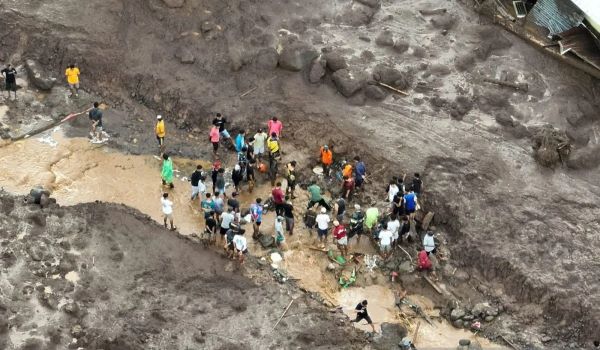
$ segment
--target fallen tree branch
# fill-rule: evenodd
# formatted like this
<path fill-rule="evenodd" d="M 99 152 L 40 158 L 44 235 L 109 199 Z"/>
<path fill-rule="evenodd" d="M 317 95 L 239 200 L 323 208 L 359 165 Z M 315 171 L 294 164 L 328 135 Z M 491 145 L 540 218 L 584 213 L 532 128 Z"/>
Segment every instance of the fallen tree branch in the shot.
<path fill-rule="evenodd" d="M 514 83 L 500 80 L 491 78 L 484 77 L 483 80 L 485 82 L 491 83 L 502 86 L 509 87 L 514 88 L 512 89 L 519 90 L 525 92 L 529 91 L 528 90 L 528 84 L 526 83 Z"/>
<path fill-rule="evenodd" d="M 381 82 L 377 82 L 378 85 L 385 87 L 391 90 L 406 96 L 410 96 L 409 95 L 408 93 L 393 87 L 387 84 Z"/>

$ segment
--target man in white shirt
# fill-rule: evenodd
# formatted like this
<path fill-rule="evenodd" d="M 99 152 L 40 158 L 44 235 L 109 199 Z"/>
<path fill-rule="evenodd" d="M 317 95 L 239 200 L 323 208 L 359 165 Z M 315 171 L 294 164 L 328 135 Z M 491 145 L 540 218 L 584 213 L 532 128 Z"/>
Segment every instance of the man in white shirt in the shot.
<path fill-rule="evenodd" d="M 392 232 L 392 247 L 393 247 L 397 244 L 399 236 L 400 221 L 398 220 L 397 216 L 393 215 L 392 214 L 390 221 L 388 221 L 387 226 L 387 230 L 388 230 Z"/>
<path fill-rule="evenodd" d="M 392 231 L 391 231 L 386 228 L 382 229 L 379 233 L 380 247 L 381 254 L 384 259 L 387 259 L 390 253 L 393 234 Z"/>
<path fill-rule="evenodd" d="M 168 193 L 164 193 L 161 199 L 161 203 L 164 223 L 164 227 L 168 229 L 167 220 L 171 221 L 170 222 L 170 226 L 172 231 L 176 230 L 176 227 L 174 227 L 173 220 L 173 204 L 168 198 Z"/>
<path fill-rule="evenodd" d="M 423 243 L 424 249 L 427 253 L 427 255 L 430 255 L 430 253 L 436 254 L 436 248 L 434 238 L 434 234 L 432 231 L 428 231 L 424 237 L 423 239 Z"/>
<path fill-rule="evenodd" d="M 317 224 L 317 228 L 318 238 L 321 243 L 327 238 L 328 230 L 329 226 L 330 218 L 326 213 L 327 212 L 326 208 L 322 207 L 321 210 L 320 214 L 317 215 L 315 220 Z"/>
<path fill-rule="evenodd" d="M 221 240 L 223 240 L 227 233 L 227 232 L 230 228 L 231 223 L 235 220 L 235 216 L 233 212 L 233 208 L 228 208 L 227 212 L 226 212 L 221 215 L 220 222 L 220 232 Z"/>
<path fill-rule="evenodd" d="M 235 253 L 238 257 L 240 264 L 243 264 L 244 260 L 244 256 L 248 253 L 247 246 L 247 241 L 243 234 L 243 229 L 242 231 L 238 231 L 235 235 L 233 239 L 233 243 L 235 251 Z"/>

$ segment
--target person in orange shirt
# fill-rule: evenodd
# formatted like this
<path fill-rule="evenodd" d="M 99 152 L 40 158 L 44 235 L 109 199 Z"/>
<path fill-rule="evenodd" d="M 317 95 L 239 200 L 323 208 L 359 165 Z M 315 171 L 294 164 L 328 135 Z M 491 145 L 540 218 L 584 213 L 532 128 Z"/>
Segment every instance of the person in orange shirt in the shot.
<path fill-rule="evenodd" d="M 322 164 L 323 168 L 323 171 L 324 175 L 328 177 L 329 175 L 330 166 L 332 165 L 333 161 L 333 154 L 332 152 L 327 145 L 325 145 L 320 148 L 320 160 Z"/>
<path fill-rule="evenodd" d="M 65 74 L 69 87 L 71 91 L 71 96 L 75 96 L 78 97 L 79 84 L 79 80 L 80 70 L 73 64 L 72 64 L 66 69 Z"/>
<path fill-rule="evenodd" d="M 351 163 L 347 162 L 346 161 L 342 171 L 342 177 L 352 177 L 353 172 L 353 168 Z"/>

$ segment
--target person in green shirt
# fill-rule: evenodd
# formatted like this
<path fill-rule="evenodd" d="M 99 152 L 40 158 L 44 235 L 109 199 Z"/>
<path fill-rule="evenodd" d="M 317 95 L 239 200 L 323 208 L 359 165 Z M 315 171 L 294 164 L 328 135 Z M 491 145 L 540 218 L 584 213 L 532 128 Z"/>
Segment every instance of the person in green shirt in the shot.
<path fill-rule="evenodd" d="M 318 204 L 322 206 L 328 211 L 332 210 L 331 209 L 330 205 L 326 202 L 322 196 L 320 187 L 317 185 L 315 180 L 311 180 L 311 185 L 306 189 L 309 193 L 309 198 L 310 198 L 307 209 L 311 209 L 316 204 Z"/>
<path fill-rule="evenodd" d="M 372 228 L 376 225 L 379 218 L 379 212 L 378 208 L 374 207 L 370 207 L 372 208 L 367 209 L 365 213 L 365 226 L 366 226 L 369 233 L 370 235 L 372 232 Z"/>
<path fill-rule="evenodd" d="M 168 184 L 171 189 L 175 188 L 174 187 L 173 180 L 173 165 L 172 160 L 167 153 L 163 153 L 163 162 L 161 176 L 162 178 L 162 182 L 163 186 Z"/>

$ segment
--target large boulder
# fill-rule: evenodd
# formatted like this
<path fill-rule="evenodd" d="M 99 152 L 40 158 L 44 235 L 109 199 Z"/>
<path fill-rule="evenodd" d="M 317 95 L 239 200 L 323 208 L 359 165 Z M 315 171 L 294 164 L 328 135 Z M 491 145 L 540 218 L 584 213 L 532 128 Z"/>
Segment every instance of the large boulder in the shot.
<path fill-rule="evenodd" d="M 325 59 L 327 67 L 328 68 L 333 72 L 335 72 L 341 69 L 345 69 L 349 67 L 348 66 L 344 57 L 340 54 L 336 52 L 330 52 L 325 55 Z"/>
<path fill-rule="evenodd" d="M 314 84 L 319 83 L 325 74 L 326 73 L 325 66 L 325 61 L 318 59 L 317 59 L 313 61 L 313 62 L 310 69 L 308 78 L 310 83 Z"/>
<path fill-rule="evenodd" d="M 26 61 L 25 66 L 29 79 L 34 86 L 41 90 L 46 91 L 51 90 L 56 82 L 56 78 L 52 77 L 44 71 L 40 65 L 35 61 L 30 59 Z"/>
<path fill-rule="evenodd" d="M 346 69 L 341 69 L 332 74 L 332 78 L 335 84 L 337 89 L 342 95 L 346 97 L 350 97 L 364 86 L 366 79 L 360 74 L 356 72 L 352 72 Z"/>
<path fill-rule="evenodd" d="M 306 67 L 312 60 L 319 56 L 319 52 L 311 46 L 303 42 L 294 42 L 289 44 L 284 45 L 279 55 L 279 66 L 284 69 L 292 71 L 300 71 Z"/>

